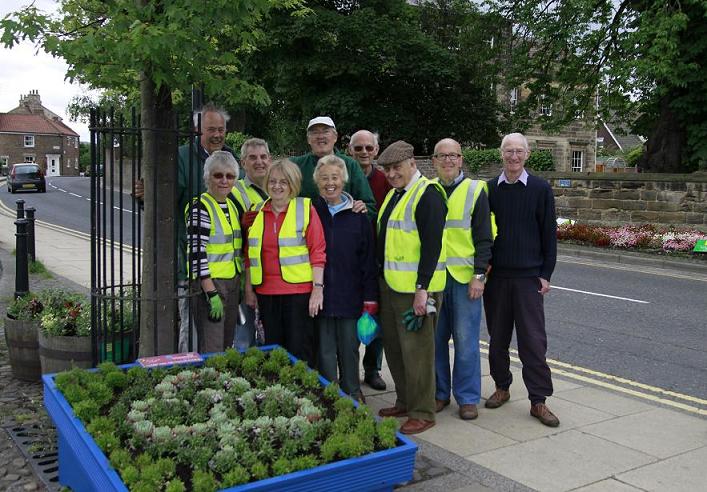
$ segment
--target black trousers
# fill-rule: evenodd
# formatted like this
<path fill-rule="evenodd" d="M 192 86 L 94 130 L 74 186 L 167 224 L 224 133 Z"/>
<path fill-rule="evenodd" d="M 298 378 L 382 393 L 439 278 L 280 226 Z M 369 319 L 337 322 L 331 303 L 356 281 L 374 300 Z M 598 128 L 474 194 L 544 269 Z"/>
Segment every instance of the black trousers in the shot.
<path fill-rule="evenodd" d="M 510 366 L 509 348 L 515 326 L 519 354 L 522 364 L 522 376 L 528 392 L 532 404 L 544 402 L 546 397 L 552 395 L 553 389 L 550 370 L 546 361 L 547 340 L 546 336 L 543 295 L 539 293 L 541 283 L 537 277 L 514 278 L 499 278 L 491 274 L 483 295 L 487 326 L 490 338 L 489 357 L 490 373 L 497 387 L 507 390 L 513 381 Z"/>
<path fill-rule="evenodd" d="M 265 335 L 265 344 L 279 344 L 297 358 L 304 361 L 312 368 L 316 368 L 314 329 L 314 320 L 309 315 L 309 302 L 310 294 L 267 295 L 257 294 L 260 315 Z"/>

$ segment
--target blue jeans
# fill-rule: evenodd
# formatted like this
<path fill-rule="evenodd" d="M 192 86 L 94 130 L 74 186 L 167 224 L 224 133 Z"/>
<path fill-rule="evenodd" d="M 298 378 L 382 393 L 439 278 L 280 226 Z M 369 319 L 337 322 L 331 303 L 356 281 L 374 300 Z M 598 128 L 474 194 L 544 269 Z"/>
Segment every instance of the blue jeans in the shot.
<path fill-rule="evenodd" d="M 468 284 L 461 284 L 448 274 L 435 335 L 436 400 L 450 400 L 450 389 L 459 405 L 480 403 L 481 375 L 479 345 L 479 337 L 482 306 L 482 298 L 471 300 L 468 295 Z M 454 343 L 454 368 L 450 380 L 449 343 L 450 336 Z"/>

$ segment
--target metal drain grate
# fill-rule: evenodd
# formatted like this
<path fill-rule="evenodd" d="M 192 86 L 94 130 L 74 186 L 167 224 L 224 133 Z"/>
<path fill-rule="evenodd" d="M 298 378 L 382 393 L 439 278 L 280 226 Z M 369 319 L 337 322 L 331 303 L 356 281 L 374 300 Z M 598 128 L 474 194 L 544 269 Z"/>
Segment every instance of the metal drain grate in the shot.
<path fill-rule="evenodd" d="M 41 482 L 52 492 L 61 490 L 58 475 L 58 452 L 56 446 L 56 438 L 54 428 L 44 428 L 36 424 L 18 424 L 5 427 L 12 440 L 20 450 Z"/>

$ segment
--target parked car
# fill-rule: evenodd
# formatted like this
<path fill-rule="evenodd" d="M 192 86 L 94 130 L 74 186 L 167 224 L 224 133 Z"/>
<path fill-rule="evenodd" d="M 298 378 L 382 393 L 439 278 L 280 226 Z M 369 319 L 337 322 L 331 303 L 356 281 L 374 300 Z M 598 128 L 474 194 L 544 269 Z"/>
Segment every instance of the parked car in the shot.
<path fill-rule="evenodd" d="M 39 165 L 35 163 L 19 163 L 13 165 L 7 180 L 7 188 L 10 193 L 14 193 L 18 190 L 29 190 L 34 189 L 41 193 L 46 192 L 46 183 L 44 173 Z"/>

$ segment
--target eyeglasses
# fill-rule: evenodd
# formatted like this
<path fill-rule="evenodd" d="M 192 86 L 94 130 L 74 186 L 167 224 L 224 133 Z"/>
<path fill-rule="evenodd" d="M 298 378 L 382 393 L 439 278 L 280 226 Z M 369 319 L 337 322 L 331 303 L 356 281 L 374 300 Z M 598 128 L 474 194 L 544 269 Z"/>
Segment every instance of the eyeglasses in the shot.
<path fill-rule="evenodd" d="M 275 179 L 272 179 L 268 181 L 268 186 L 273 187 L 278 185 L 282 187 L 289 187 L 289 183 L 287 180 L 283 179 L 279 180 Z"/>
<path fill-rule="evenodd" d="M 352 147 L 355 152 L 362 152 L 364 148 L 369 153 L 374 151 L 375 147 L 372 145 L 368 145 L 364 146 L 360 145 L 356 145 Z"/>
<path fill-rule="evenodd" d="M 510 149 L 502 151 L 504 152 L 502 153 L 507 156 L 519 155 L 520 156 L 524 155 L 527 151 L 524 149 Z"/>
<path fill-rule="evenodd" d="M 234 174 L 228 173 L 225 174 L 221 172 L 217 172 L 212 174 L 212 177 L 217 180 L 220 180 L 224 178 L 224 176 L 225 176 L 227 180 L 235 180 L 236 176 Z"/>
<path fill-rule="evenodd" d="M 456 153 L 450 153 L 448 154 L 440 153 L 438 154 L 434 154 L 433 157 L 434 158 L 438 159 L 443 161 L 448 159 L 451 161 L 457 161 L 463 155 Z"/>

